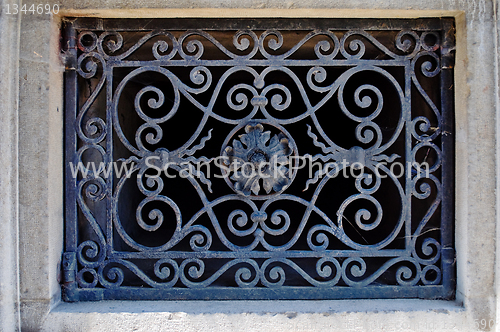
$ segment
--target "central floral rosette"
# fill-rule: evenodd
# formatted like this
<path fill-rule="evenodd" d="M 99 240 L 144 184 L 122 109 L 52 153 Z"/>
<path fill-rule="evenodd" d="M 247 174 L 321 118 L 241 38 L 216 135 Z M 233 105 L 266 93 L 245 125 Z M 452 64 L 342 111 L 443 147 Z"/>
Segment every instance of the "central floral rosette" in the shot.
<path fill-rule="evenodd" d="M 273 191 L 278 193 L 286 189 L 291 182 L 290 171 L 288 167 L 290 163 L 289 158 L 293 151 L 290 145 L 289 139 L 282 133 L 272 136 L 270 131 L 264 131 L 264 126 L 260 123 L 251 123 L 244 126 L 245 134 L 240 135 L 239 139 L 234 139 L 232 146 L 228 146 L 223 150 L 224 163 L 232 173 L 230 179 L 234 181 L 234 188 L 237 193 L 247 196 L 253 194 L 258 196 L 261 189 L 261 183 L 265 192 L 269 194 Z"/>

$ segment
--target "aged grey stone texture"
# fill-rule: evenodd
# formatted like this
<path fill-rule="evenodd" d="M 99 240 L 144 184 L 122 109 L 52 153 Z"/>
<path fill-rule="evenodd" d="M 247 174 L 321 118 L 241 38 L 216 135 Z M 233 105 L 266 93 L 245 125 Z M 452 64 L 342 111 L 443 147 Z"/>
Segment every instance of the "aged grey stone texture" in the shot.
<path fill-rule="evenodd" d="M 135 302 L 118 301 L 111 305 L 104 302 L 95 304 L 89 303 L 70 304 L 57 307 L 51 314 L 50 320 L 46 321 L 42 331 L 130 331 L 187 331 L 191 332 L 202 331 L 268 331 L 272 332 L 337 331 L 466 331 L 466 322 L 463 315 L 464 309 L 451 302 L 444 305 L 438 301 L 402 300 L 347 300 L 340 301 L 213 301 Z M 406 311 L 419 311 L 420 315 L 410 314 Z M 67 320 L 67 315 L 73 317 L 73 321 Z"/>
<path fill-rule="evenodd" d="M 497 211 L 500 203 L 497 193 L 500 188 L 497 147 L 500 124 L 497 115 L 500 111 L 498 62 L 499 28 L 499 0 L 388 0 L 384 1 L 350 0 L 257 1 L 243 0 L 224 1 L 154 0 L 116 1 L 72 0 L 43 2 L 61 5 L 61 15 L 136 17 L 266 16 L 271 17 L 396 17 L 455 16 L 457 24 L 457 55 L 455 75 L 456 107 L 456 206 L 457 300 L 453 302 L 406 300 L 317 301 L 145 302 L 60 303 L 59 276 L 63 234 L 62 144 L 62 70 L 58 26 L 62 17 L 31 14 L 7 15 L 4 10 L 6 4 L 16 2 L 2 0 L 0 19 L 0 157 L 2 168 L 0 175 L 0 331 L 17 331 L 21 321 L 23 331 L 215 331 L 452 331 L 499 330 L 499 280 L 498 241 L 500 233 Z M 495 323 L 483 329 L 479 323 L 483 320 Z M 41 3 L 30 0 L 25 2 L 28 6 Z"/>
<path fill-rule="evenodd" d="M 0 121 L 2 125 L 0 139 L 0 165 L 2 165 L 2 172 L 0 172 L 0 331 L 14 331 L 18 329 L 20 321 L 19 317 L 18 270 L 18 212 L 17 205 L 18 171 L 17 167 L 18 143 L 17 137 L 18 131 L 18 58 L 17 53 L 19 41 L 19 16 L 6 16 L 2 10 L 0 17 Z M 2 9 L 5 1 L 1 1 Z"/>
<path fill-rule="evenodd" d="M 21 316 L 23 330 L 35 330 L 52 303 L 60 298 L 60 289 L 58 284 L 59 262 L 62 249 L 62 221 L 63 217 L 62 196 L 62 68 L 59 58 L 58 41 L 59 31 L 57 21 L 47 15 L 24 15 L 21 17 L 19 59 L 19 126 L 23 129 L 19 131 L 19 216 L 19 252 Z"/>

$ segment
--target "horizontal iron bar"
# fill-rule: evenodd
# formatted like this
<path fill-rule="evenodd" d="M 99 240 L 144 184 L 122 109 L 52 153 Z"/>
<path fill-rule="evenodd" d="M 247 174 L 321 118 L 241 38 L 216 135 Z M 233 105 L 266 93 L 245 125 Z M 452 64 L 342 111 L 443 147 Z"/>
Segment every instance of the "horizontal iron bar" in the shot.
<path fill-rule="evenodd" d="M 109 253 L 109 258 L 137 259 L 148 258 L 148 259 L 171 258 L 218 258 L 222 259 L 243 258 L 273 258 L 277 257 L 296 258 L 310 258 L 333 257 L 399 257 L 410 256 L 411 250 L 405 250 L 385 250 L 363 251 L 336 250 L 320 251 L 296 251 L 292 250 L 286 251 L 240 251 L 236 252 L 230 251 L 224 251 L 182 252 L 178 251 L 158 252 L 153 251 L 139 252 L 134 252 L 130 253 L 113 251 Z"/>
<path fill-rule="evenodd" d="M 292 287 L 270 288 L 259 287 L 249 288 L 224 287 L 199 289 L 164 289 L 136 287 L 125 287 L 113 289 L 79 289 L 73 294 L 76 299 L 67 299 L 71 301 L 127 300 L 251 300 L 269 300 L 310 299 L 320 300 L 337 299 L 365 299 L 376 298 L 381 299 L 396 298 L 414 298 L 441 299 L 446 296 L 443 286 L 414 286 L 410 287 L 394 286 L 370 286 L 362 288 L 342 287 L 337 287 L 331 288 L 307 287 Z"/>
<path fill-rule="evenodd" d="M 107 67 L 145 67 L 149 66 L 153 67 L 162 66 L 178 67 L 195 66 L 203 66 L 210 67 L 225 66 L 229 67 L 240 66 L 256 66 L 277 67 L 322 66 L 340 67 L 341 66 L 361 66 L 365 65 L 370 66 L 385 66 L 398 67 L 405 66 L 411 59 L 399 60 L 362 60 L 358 59 L 354 60 L 283 60 L 276 59 L 262 60 L 234 59 L 236 60 L 173 60 L 131 61 L 123 60 L 115 61 L 111 60 L 107 62 Z"/>

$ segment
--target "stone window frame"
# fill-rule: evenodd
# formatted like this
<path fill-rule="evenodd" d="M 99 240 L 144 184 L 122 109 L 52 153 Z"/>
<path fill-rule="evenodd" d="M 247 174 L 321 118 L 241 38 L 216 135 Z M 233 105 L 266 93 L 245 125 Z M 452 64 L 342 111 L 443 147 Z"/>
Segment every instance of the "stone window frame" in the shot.
<path fill-rule="evenodd" d="M 19 261 L 11 271 L 19 270 L 19 289 L 18 296 L 23 330 L 67 330 L 71 327 L 116 326 L 116 318 L 121 317 L 123 326 L 154 324 L 163 328 L 182 326 L 194 328 L 225 325 L 226 330 L 231 330 L 231 326 L 249 326 L 270 327 L 274 330 L 300 330 L 300 326 L 315 330 L 321 330 L 335 322 L 335 326 L 355 328 L 369 319 L 374 324 L 407 324 L 405 330 L 420 330 L 422 321 L 441 325 L 441 330 L 450 330 L 450 326 L 466 331 L 474 329 L 475 322 L 495 320 L 495 288 L 493 275 L 495 268 L 494 235 L 496 230 L 494 207 L 496 203 L 494 196 L 482 200 L 480 191 L 486 192 L 491 187 L 475 189 L 469 185 L 467 179 L 470 172 L 474 175 L 484 173 L 475 184 L 496 178 L 496 168 L 490 164 L 480 167 L 475 164 L 473 158 L 485 156 L 484 151 L 467 144 L 472 138 L 493 148 L 496 139 L 469 131 L 481 124 L 466 125 L 472 116 L 474 101 L 479 102 L 483 88 L 467 83 L 467 74 L 482 75 L 490 84 L 499 71 L 481 69 L 485 66 L 472 62 L 480 57 L 479 51 L 473 47 L 475 34 L 483 32 L 479 27 L 484 17 L 474 19 L 469 12 L 465 15 L 466 5 L 447 6 L 450 10 L 413 11 L 409 10 L 380 11 L 372 10 L 299 9 L 281 10 L 220 9 L 126 10 L 61 10 L 60 15 L 49 18 L 34 17 L 30 20 L 13 20 L 20 25 L 19 58 L 19 74 L 13 76 L 19 87 L 11 92 L 19 102 L 13 107 L 18 117 L 9 128 L 9 133 L 18 146 L 9 163 L 18 175 L 19 194 L 12 194 L 12 186 L 2 189 L 9 190 L 19 208 L 9 220 L 18 220 L 18 229 L 12 229 L 19 245 Z M 455 302 L 419 300 L 372 300 L 338 301 L 252 301 L 211 302 L 209 307 L 192 301 L 151 303 L 103 302 L 95 304 L 78 304 L 60 303 L 60 264 L 63 234 L 62 144 L 63 124 L 62 66 L 59 51 L 59 24 L 62 16 L 77 16 L 165 17 L 257 17 L 261 16 L 306 17 L 403 17 L 407 18 L 449 16 L 455 17 L 457 28 L 456 77 L 456 209 L 457 289 Z M 497 99 L 486 102 L 494 114 Z M 490 57 L 490 67 L 496 67 L 496 57 Z M 487 131 L 496 125 L 482 123 Z M 37 105 L 38 112 L 33 112 L 33 105 Z M 488 238 L 481 234 L 492 234 Z"/>

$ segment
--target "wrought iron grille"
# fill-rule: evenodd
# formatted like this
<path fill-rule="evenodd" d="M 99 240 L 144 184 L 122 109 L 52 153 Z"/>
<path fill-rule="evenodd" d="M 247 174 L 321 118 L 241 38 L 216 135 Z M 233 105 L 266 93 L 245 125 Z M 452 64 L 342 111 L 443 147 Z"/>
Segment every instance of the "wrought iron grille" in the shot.
<path fill-rule="evenodd" d="M 454 287 L 453 212 L 453 97 L 454 23 L 452 19 L 381 20 L 312 19 L 211 20 L 161 19 L 147 20 L 78 18 L 66 20 L 64 46 L 67 63 L 65 76 L 66 216 L 63 290 L 67 301 L 111 299 L 326 299 L 349 298 L 452 298 Z"/>

